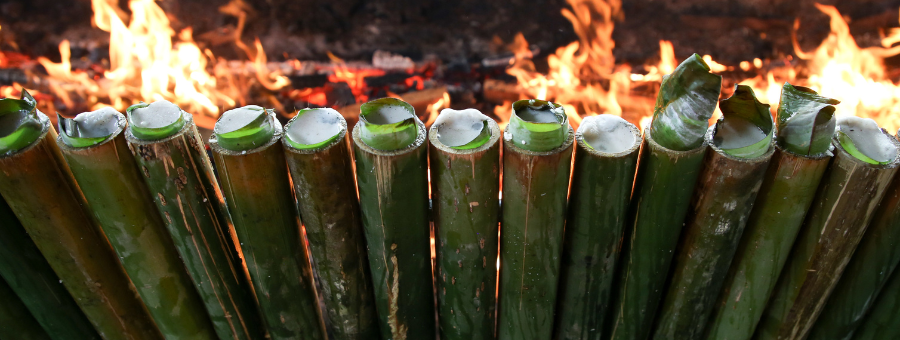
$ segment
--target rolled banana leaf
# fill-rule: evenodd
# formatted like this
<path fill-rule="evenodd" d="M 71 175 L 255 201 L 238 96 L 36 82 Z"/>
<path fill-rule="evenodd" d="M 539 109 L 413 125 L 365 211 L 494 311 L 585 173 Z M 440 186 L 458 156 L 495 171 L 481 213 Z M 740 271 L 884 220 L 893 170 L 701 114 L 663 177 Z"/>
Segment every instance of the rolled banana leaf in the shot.
<path fill-rule="evenodd" d="M 256 106 L 247 106 L 222 113 L 209 142 L 217 169 L 220 183 L 260 307 L 271 339 L 328 339 L 318 303 L 309 255 L 305 246 L 290 184 L 283 147 L 280 140 L 284 132 L 273 111 Z"/>
<path fill-rule="evenodd" d="M 86 199 L 89 207 L 118 255 L 121 262 L 164 337 L 210 339 L 217 337 L 203 303 L 166 229 L 165 223 L 157 212 L 150 192 L 143 181 L 143 173 L 130 154 L 124 133 L 126 126 L 126 117 L 110 107 L 80 114 L 73 119 L 59 117 L 60 133 L 57 143 Z"/>
<path fill-rule="evenodd" d="M 498 242 L 498 226 L 500 218 L 499 192 L 500 178 L 500 130 L 496 122 L 473 109 L 461 111 L 444 109 L 429 131 L 433 213 L 437 258 L 435 267 L 438 304 L 440 338 L 450 340 L 485 340 L 494 338 Z"/>
<path fill-rule="evenodd" d="M 431 339 L 436 336 L 435 306 L 430 251 L 430 229 L 428 211 L 427 152 L 425 125 L 417 118 L 410 104 L 392 98 L 384 98 L 364 104 L 361 108 L 361 119 L 352 132 L 362 221 L 368 248 L 369 262 L 382 338 L 396 340 Z"/>
<path fill-rule="evenodd" d="M 265 336 L 265 330 L 239 256 L 236 250 L 224 208 L 220 204 L 220 192 L 213 173 L 212 166 L 191 114 L 166 101 L 158 101 L 151 104 L 139 104 L 128 108 L 129 126 L 124 133 L 131 156 L 141 170 L 142 178 L 155 204 L 155 209 L 165 223 L 166 230 L 171 238 L 204 304 L 218 336 L 223 339 L 257 339 Z"/>
<path fill-rule="evenodd" d="M 0 99 L 0 126 L 11 134 L 0 137 L 4 145 L 0 145 L 0 169 L 4 174 L 0 179 L 0 192 L 37 247 L 59 278 L 62 284 L 85 314 L 101 337 L 105 339 L 163 339 L 161 335 L 99 226 L 86 209 L 84 198 L 63 158 L 56 141 L 57 135 L 46 116 L 35 108 L 36 101 L 24 90 L 22 100 Z M 39 124 L 40 132 L 37 136 L 28 132 L 33 121 Z"/>
<path fill-rule="evenodd" d="M 282 141 L 293 184 L 299 210 L 303 218 L 313 264 L 321 285 L 326 315 L 330 322 L 330 332 L 335 340 L 380 339 L 380 334 L 366 250 L 365 238 L 361 223 L 347 134 L 346 120 L 334 109 L 303 109 L 285 125 L 285 136 Z"/>
<path fill-rule="evenodd" d="M 575 135 L 576 149 L 566 227 L 554 333 L 556 339 L 601 339 L 605 320 L 610 312 L 608 308 L 623 229 L 638 159 L 641 137 L 637 127 L 616 116 L 605 114 L 585 117 Z"/>

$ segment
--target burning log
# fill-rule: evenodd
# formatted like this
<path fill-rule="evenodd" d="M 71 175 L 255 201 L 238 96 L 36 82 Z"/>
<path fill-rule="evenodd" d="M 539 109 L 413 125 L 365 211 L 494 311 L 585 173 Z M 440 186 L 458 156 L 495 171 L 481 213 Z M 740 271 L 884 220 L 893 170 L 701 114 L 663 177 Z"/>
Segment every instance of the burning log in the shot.
<path fill-rule="evenodd" d="M 304 245 L 300 222 L 293 201 L 283 148 L 279 140 L 284 133 L 272 110 L 266 110 L 258 106 L 248 106 L 225 112 L 216 124 L 214 132 L 209 141 L 214 157 L 223 191 L 240 245 L 269 334 L 274 338 L 328 339 L 318 305 L 308 251 Z"/>
<path fill-rule="evenodd" d="M 502 235 L 500 239 L 500 254 L 501 266 L 499 290 L 498 339 L 527 339 L 550 338 L 552 334 L 561 259 L 567 195 L 575 135 L 568 123 L 568 118 L 560 105 L 538 100 L 523 100 L 513 103 L 511 119 L 504 136 L 503 175 L 504 202 L 502 212 Z"/>
<path fill-rule="evenodd" d="M 0 285 L 8 285 L 9 294 L 0 286 L 0 295 L 4 295 L 2 307 L 13 307 L 15 301 L 20 299 L 27 311 L 5 317 L 0 316 L 0 320 L 19 317 L 24 319 L 14 323 L 0 322 L 0 328 L 12 333 L 9 338 L 22 338 L 31 333 L 26 330 L 32 328 L 26 316 L 34 315 L 34 324 L 39 324 L 40 333 L 47 332 L 44 336 L 34 338 L 58 338 L 100 339 L 99 335 L 63 285 L 59 284 L 60 279 L 55 273 L 4 200 L 0 197 L 0 220 L 3 226 L 0 230 Z M 0 335 L 6 335 L 0 330 Z"/>
<path fill-rule="evenodd" d="M 657 318 L 653 339 L 696 339 L 703 336 L 708 318 L 713 309 L 760 187 L 774 149 L 772 145 L 774 126 L 768 105 L 760 103 L 748 86 L 738 85 L 731 97 L 720 102 L 722 116 L 715 125 L 708 130 L 706 141 L 709 146 L 693 197 L 681 240 L 676 250 L 670 282 Z"/>
<path fill-rule="evenodd" d="M 352 137 L 355 148 L 356 171 L 363 226 L 365 230 L 376 303 L 383 339 L 427 339 L 435 336 L 435 313 L 429 239 L 426 129 L 410 104 L 394 98 L 383 98 L 361 105 L 360 122 L 353 130 Z"/>
<path fill-rule="evenodd" d="M 619 250 L 641 142 L 640 132 L 637 127 L 613 115 L 588 116 L 582 122 L 575 137 L 577 145 L 566 226 L 558 306 L 555 329 L 556 339 L 594 339 L 601 336 L 609 313 L 608 308 Z"/>
<path fill-rule="evenodd" d="M 3 302 L 0 306 L 0 336 L 12 339 L 20 338 L 31 339 L 52 339 L 29 311 L 26 306 L 9 285 L 0 277 L 0 298 Z"/>
<path fill-rule="evenodd" d="M 306 109 L 301 111 L 285 125 L 285 137 L 282 142 L 294 187 L 298 208 L 302 216 L 315 268 L 321 284 L 325 310 L 331 325 L 330 331 L 335 340 L 374 339 L 380 337 L 368 260 L 353 176 L 346 122 L 339 113 L 331 109 Z"/>
<path fill-rule="evenodd" d="M 678 242 L 694 188 L 701 170 L 707 146 L 704 136 L 708 121 L 716 106 L 721 86 L 721 77 L 711 74 L 708 65 L 695 53 L 680 65 L 662 83 L 650 129 L 645 130 L 640 165 L 636 176 L 621 258 L 612 299 L 610 328 L 605 331 L 613 339 L 647 338 L 652 329 L 652 323 L 664 291 L 672 257 Z"/>
<path fill-rule="evenodd" d="M 500 218 L 499 192 L 500 178 L 500 129 L 496 122 L 474 109 L 459 111 L 444 109 L 429 131 L 433 214 L 437 260 L 435 266 L 441 339 L 494 339 L 495 293 L 497 279 L 498 229 Z"/>
<path fill-rule="evenodd" d="M 5 173 L 0 178 L 0 191 L 21 223 L 60 279 L 60 283 L 66 288 L 101 336 L 128 336 L 138 339 L 162 339 L 161 335 L 144 306 L 131 287 L 133 286 L 98 227 L 83 208 L 83 200 L 70 171 L 63 159 L 56 141 L 57 135 L 46 116 L 35 109 L 36 102 L 24 90 L 22 100 L 4 99 L 5 108 L 0 114 L 7 116 L 20 114 L 14 122 L 19 125 L 8 127 L 21 133 L 5 137 L 0 152 L 0 168 Z M 30 133 L 34 127 L 38 135 Z"/>
<path fill-rule="evenodd" d="M 158 212 L 165 221 L 166 228 L 204 304 L 219 337 L 235 339 L 254 339 L 264 336 L 265 330 L 258 312 L 238 254 L 235 248 L 226 217 L 227 213 L 219 197 L 219 190 L 209 158 L 191 115 L 165 100 L 151 104 L 140 104 L 128 108 L 129 125 L 125 133 L 131 155 L 143 173 L 143 178 L 154 200 Z"/>
<path fill-rule="evenodd" d="M 201 300 L 165 228 L 165 222 L 157 213 L 150 194 L 141 177 L 141 171 L 129 153 L 125 137 L 126 117 L 110 107 L 96 111 L 83 113 L 72 119 L 59 116 L 60 137 L 57 141 L 63 155 L 95 218 L 117 253 L 122 264 L 164 337 L 183 337 L 214 338 L 216 334 Z"/>
<path fill-rule="evenodd" d="M 783 88 L 777 117 L 776 150 L 766 174 L 725 281 L 709 325 L 706 339 L 750 339 L 763 313 L 792 246 L 814 197 L 820 181 L 832 157 L 830 138 L 834 129 L 834 107 L 839 101 L 818 95 L 814 91 L 801 87 L 796 87 L 786 83 Z"/>
<path fill-rule="evenodd" d="M 832 143 L 837 151 L 833 161 L 823 179 L 813 204 L 792 250 L 790 259 L 783 271 L 756 332 L 759 339 L 784 339 L 805 338 L 839 279 L 852 254 L 863 235 L 875 209 L 900 164 L 898 153 L 899 142 L 888 133 L 878 128 L 874 121 L 850 117 L 838 122 L 839 128 Z"/>

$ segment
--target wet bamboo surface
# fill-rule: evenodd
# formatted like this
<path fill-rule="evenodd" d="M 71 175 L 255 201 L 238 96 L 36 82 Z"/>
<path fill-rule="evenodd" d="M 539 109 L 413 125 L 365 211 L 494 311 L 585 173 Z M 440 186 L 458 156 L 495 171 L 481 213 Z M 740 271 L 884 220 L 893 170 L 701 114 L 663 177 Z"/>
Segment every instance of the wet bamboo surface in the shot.
<path fill-rule="evenodd" d="M 495 294 L 497 275 L 496 263 L 498 254 L 498 226 L 500 219 L 499 191 L 500 181 L 500 129 L 492 119 L 488 122 L 492 137 L 483 145 L 475 149 L 457 150 L 444 145 L 437 137 L 437 128 L 433 125 L 429 132 L 433 206 L 437 260 L 435 269 L 438 300 L 439 325 L 441 339 L 454 340 L 485 340 L 494 338 L 495 310 Z"/>

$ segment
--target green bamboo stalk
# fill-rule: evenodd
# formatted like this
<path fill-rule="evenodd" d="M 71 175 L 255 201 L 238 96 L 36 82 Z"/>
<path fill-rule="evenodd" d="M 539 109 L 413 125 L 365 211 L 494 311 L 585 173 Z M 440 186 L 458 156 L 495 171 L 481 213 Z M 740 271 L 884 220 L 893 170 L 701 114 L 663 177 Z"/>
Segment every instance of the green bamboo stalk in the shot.
<path fill-rule="evenodd" d="M 552 336 L 562 253 L 567 196 L 575 135 L 568 123 L 567 117 L 560 104 L 536 100 L 521 100 L 514 103 L 512 117 L 504 135 L 503 166 L 503 205 L 501 221 L 500 257 L 498 339 L 546 339 Z"/>
<path fill-rule="evenodd" d="M 285 137 L 282 141 L 296 196 L 299 210 L 302 215 L 314 267 L 321 284 L 326 315 L 330 321 L 330 330 L 334 340 L 379 339 L 380 334 L 368 264 L 364 234 L 361 222 L 348 141 L 346 122 L 339 113 L 331 109 L 304 109 L 285 125 Z M 310 135 L 323 137 L 314 140 Z"/>
<path fill-rule="evenodd" d="M 294 205 L 283 148 L 279 140 L 283 134 L 282 126 L 277 121 L 274 111 L 255 106 L 248 106 L 226 112 L 219 120 L 209 142 L 218 171 L 220 182 L 260 307 L 270 335 L 274 339 L 327 339 L 324 323 L 318 304 L 309 256 L 301 234 L 301 224 Z M 229 127 L 230 122 L 243 120 L 248 123 Z"/>
<path fill-rule="evenodd" d="M 430 235 L 428 213 L 427 154 L 425 125 L 415 116 L 413 106 L 393 98 L 383 98 L 363 104 L 359 121 L 352 133 L 362 220 L 368 246 L 369 264 L 373 280 L 376 307 L 383 339 L 404 340 L 432 339 L 436 335 L 434 302 L 430 252 Z"/>
<path fill-rule="evenodd" d="M 0 278 L 0 338 L 7 339 L 35 340 L 52 339 L 30 312 L 22 300 L 16 294 L 3 278 Z"/>
<path fill-rule="evenodd" d="M 644 139 L 631 202 L 613 291 L 610 318 L 605 331 L 608 338 L 619 340 L 644 339 L 649 336 L 669 272 L 671 260 L 688 210 L 691 196 L 700 172 L 707 146 L 704 136 L 710 118 L 716 106 L 721 85 L 721 77 L 710 74 L 708 66 L 695 54 L 682 63 L 662 84 L 651 127 L 644 131 Z"/>
<path fill-rule="evenodd" d="M 641 143 L 640 131 L 633 125 L 615 116 L 602 115 L 585 117 L 575 137 L 577 147 L 574 164 L 563 251 L 562 270 L 557 307 L 555 333 L 555 339 L 600 339 L 605 321 L 608 316 L 608 307 L 623 230 Z M 599 127 L 593 127 L 593 122 L 605 120 L 620 124 L 618 130 L 603 130 Z M 609 146 L 615 142 L 622 143 L 618 148 Z M 607 135 L 608 140 L 597 140 Z"/>
<path fill-rule="evenodd" d="M 473 109 L 457 111 L 447 109 L 442 112 L 429 131 L 433 213 L 437 257 L 436 266 L 439 323 L 441 339 L 452 340 L 486 340 L 494 338 L 495 310 L 495 291 L 497 275 L 496 263 L 498 254 L 498 226 L 500 218 L 499 192 L 500 178 L 500 129 L 496 122 Z M 479 126 L 480 132 L 471 140 L 475 144 L 452 142 L 453 129 L 460 126 L 465 127 Z"/>
<path fill-rule="evenodd" d="M 4 200 L 0 197 L 0 281 L 4 280 L 21 300 L 50 337 L 58 339 L 101 339 L 96 331 L 64 286 L 60 284 L 59 279 Z"/>
<path fill-rule="evenodd" d="M 805 338 L 850 259 L 897 168 L 899 161 L 896 154 L 889 164 L 871 164 L 851 155 L 837 137 L 837 131 L 832 143 L 836 150 L 833 161 L 823 178 L 816 196 L 785 266 L 756 330 L 754 339 L 801 339 Z M 882 131 L 885 136 L 896 148 L 900 143 L 886 132 Z"/>
<path fill-rule="evenodd" d="M 113 247 L 125 269 L 160 330 L 167 337 L 181 337 L 203 339 L 215 338 L 215 332 L 201 300 L 166 230 L 165 223 L 156 211 L 149 190 L 143 182 L 141 171 L 130 154 L 124 134 L 126 119 L 124 115 L 110 108 L 82 114 L 73 119 L 58 117 L 61 133 L 57 141 L 61 151 L 85 197 L 90 208 Z M 96 125 L 92 125 L 91 121 L 102 120 Z"/>
<path fill-rule="evenodd" d="M 894 270 L 894 272 L 877 296 L 873 306 L 853 335 L 853 339 L 858 340 L 873 340 L 896 339 L 900 338 L 900 327 L 897 327 L 897 320 L 900 320 L 900 270 Z"/>
<path fill-rule="evenodd" d="M 215 180 L 210 161 L 191 114 L 166 101 L 159 101 L 152 104 L 139 104 L 128 108 L 129 127 L 124 133 L 133 159 L 142 171 L 143 177 L 158 212 L 204 304 L 219 338 L 224 339 L 258 339 L 264 337 L 265 331 L 247 280 L 241 266 L 241 261 L 235 250 L 224 209 L 219 205 L 219 188 Z M 153 115 L 164 121 L 153 126 L 147 120 Z"/>
<path fill-rule="evenodd" d="M 810 332 L 808 339 L 851 339 L 854 332 L 863 322 L 866 314 L 875 303 L 876 298 L 900 262 L 900 209 L 900 177 L 895 175 L 858 246 L 818 319 Z"/>
<path fill-rule="evenodd" d="M 820 96 L 811 90 L 784 83 L 777 119 L 776 148 L 736 252 L 708 326 L 706 340 L 722 339 L 749 340 L 762 314 L 809 207 L 811 205 L 820 181 L 832 157 L 831 144 L 818 142 L 824 137 L 829 138 L 833 135 L 834 125 L 833 112 L 838 101 Z"/>
<path fill-rule="evenodd" d="M 657 318 L 653 339 L 696 339 L 701 338 L 709 316 L 712 311 L 752 208 L 774 149 L 772 143 L 774 127 L 768 105 L 759 103 L 749 86 L 737 85 L 733 96 L 719 103 L 723 116 L 709 131 L 706 138 L 710 146 L 693 196 L 680 243 L 675 253 L 672 276 Z M 759 133 L 752 136 L 761 138 L 754 142 L 732 140 L 749 132 L 733 128 L 740 125 L 750 126 Z"/>
<path fill-rule="evenodd" d="M 99 227 L 84 208 L 84 199 L 63 159 L 56 141 L 57 135 L 48 118 L 34 108 L 35 101 L 24 92 L 23 99 L 13 104 L 11 99 L 0 100 L 0 116 L 14 115 L 24 111 L 40 124 L 41 132 L 37 137 L 23 132 L 18 126 L 22 121 L 3 120 L 4 131 L 14 130 L 14 133 L 0 138 L 5 139 L 0 146 L 0 169 L 4 174 L 0 179 L 0 192 L 27 232 L 68 291 L 103 339 L 161 339 L 162 337 L 144 305 L 137 296 L 135 289 Z M 31 139 L 27 144 L 19 138 Z M 21 145 L 10 149 L 9 145 Z"/>

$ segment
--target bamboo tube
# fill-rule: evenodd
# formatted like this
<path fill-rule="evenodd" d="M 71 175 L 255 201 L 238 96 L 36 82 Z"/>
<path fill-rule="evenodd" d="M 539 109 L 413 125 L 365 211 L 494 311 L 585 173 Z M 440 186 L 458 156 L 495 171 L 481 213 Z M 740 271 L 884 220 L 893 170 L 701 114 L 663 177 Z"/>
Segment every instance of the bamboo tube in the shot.
<path fill-rule="evenodd" d="M 230 215 L 245 259 L 260 307 L 270 335 L 274 339 L 327 339 L 324 323 L 318 304 L 308 252 L 304 245 L 300 222 L 293 201 L 283 148 L 279 140 L 284 133 L 273 112 L 253 105 L 228 111 L 221 116 L 209 141 Z"/>
<path fill-rule="evenodd" d="M 24 107 L 29 110 L 41 128 L 41 133 L 22 148 L 4 148 L 0 153 L 0 170 L 5 175 L 0 177 L 0 192 L 27 232 L 68 291 L 103 339 L 161 339 L 162 337 L 144 305 L 137 296 L 133 286 L 99 227 L 83 208 L 83 197 L 63 159 L 56 141 L 57 135 L 48 118 L 34 108 L 34 100 L 23 90 L 23 100 L 10 111 L 8 99 L 0 100 L 0 116 L 19 111 L 17 107 Z M 7 146 L 20 143 L 11 143 L 3 143 Z"/>
<path fill-rule="evenodd" d="M 900 270 L 895 270 L 877 296 L 873 306 L 853 335 L 853 340 L 873 340 L 896 339 L 900 338 L 900 327 L 897 327 L 897 320 L 900 319 Z"/>
<path fill-rule="evenodd" d="M 0 338 L 7 339 L 35 340 L 52 339 L 30 312 L 25 305 L 3 278 L 0 278 Z"/>
<path fill-rule="evenodd" d="M 640 132 L 635 126 L 613 115 L 585 116 L 575 137 L 576 148 L 562 259 L 562 271 L 558 297 L 555 332 L 555 339 L 599 339 L 603 332 L 603 325 L 609 312 L 608 308 L 615 266 L 620 250 L 619 246 L 636 168 L 641 141 Z"/>
<path fill-rule="evenodd" d="M 366 237 L 376 305 L 383 339 L 432 339 L 436 336 L 435 313 L 430 253 L 430 234 L 428 216 L 427 149 L 425 125 L 416 117 L 413 109 L 409 104 L 393 98 L 383 98 L 363 104 L 359 122 L 352 132 L 362 221 Z"/>
<path fill-rule="evenodd" d="M 166 233 L 164 223 L 151 200 L 151 195 L 141 177 L 141 172 L 129 153 L 124 133 L 126 122 L 125 116 L 110 107 L 96 111 L 83 113 L 73 119 L 59 117 L 60 133 L 57 143 L 87 201 L 89 207 L 118 255 L 121 262 L 157 325 L 165 337 L 215 338 L 215 332 L 201 300 L 194 287 L 170 238 Z"/>
<path fill-rule="evenodd" d="M 709 73 L 709 68 L 696 53 L 683 63 L 662 83 L 651 127 L 644 131 L 644 139 L 631 202 L 614 286 L 609 323 L 605 329 L 607 339 L 645 339 L 650 335 L 653 321 L 663 293 L 671 262 L 689 206 L 691 196 L 700 172 L 707 146 L 704 136 L 710 118 L 716 106 L 721 85 L 721 77 Z"/>
<path fill-rule="evenodd" d="M 500 130 L 496 122 L 473 109 L 461 111 L 444 109 L 429 131 L 433 213 L 437 257 L 436 266 L 440 338 L 448 340 L 485 340 L 494 338 L 495 310 L 495 291 L 497 275 L 496 263 L 498 254 L 497 234 L 500 217 L 499 193 L 500 177 Z M 479 127 L 475 134 L 471 129 L 475 126 Z"/>
<path fill-rule="evenodd" d="M 784 83 L 779 107 L 775 154 L 772 158 L 753 208 L 711 317 L 706 336 L 708 340 L 724 339 L 749 340 L 762 314 L 809 207 L 812 202 L 821 179 L 832 157 L 830 138 L 833 134 L 834 126 L 833 112 L 838 101 L 820 96 L 811 90 Z"/>
<path fill-rule="evenodd" d="M 129 126 L 124 134 L 132 157 L 142 171 L 143 177 L 158 212 L 204 304 L 219 338 L 226 339 L 256 339 L 264 337 L 265 331 L 241 263 L 232 240 L 224 209 L 219 204 L 219 189 L 214 177 L 210 161 L 191 114 L 166 101 L 159 101 L 152 104 L 139 104 L 128 108 Z M 153 122 L 154 118 L 162 122 Z"/>
<path fill-rule="evenodd" d="M 755 339 L 801 339 L 805 338 L 822 309 L 826 300 L 836 284 L 861 238 L 872 215 L 897 169 L 899 161 L 896 152 L 886 164 L 871 164 L 852 155 L 838 138 L 841 132 L 837 131 L 833 143 L 837 151 L 833 161 L 825 175 L 786 265 L 778 281 L 754 336 Z M 884 139 L 893 144 L 895 153 L 899 142 L 886 132 L 882 131 Z"/>
<path fill-rule="evenodd" d="M 321 285 L 326 315 L 330 321 L 330 330 L 334 340 L 379 339 L 380 335 L 374 300 L 374 294 L 370 278 L 364 235 L 360 219 L 359 206 L 353 179 L 352 161 L 348 144 L 346 120 L 333 109 L 303 109 L 285 125 L 285 136 L 282 141 L 296 196 L 299 210 L 302 215 L 313 263 Z"/>
<path fill-rule="evenodd" d="M 512 117 L 504 135 L 503 168 L 503 189 L 504 197 L 501 221 L 500 254 L 501 265 L 499 290 L 498 339 L 537 339 L 550 338 L 552 334 L 561 260 L 567 195 L 575 135 L 568 123 L 567 116 L 559 104 L 536 100 L 521 100 L 514 103 Z"/>
<path fill-rule="evenodd" d="M 657 316 L 656 326 L 653 335 L 653 339 L 696 339 L 701 338 L 709 316 L 712 311 L 752 208 L 774 149 L 772 143 L 774 127 L 768 105 L 759 103 L 749 86 L 738 85 L 730 98 L 721 101 L 722 118 L 709 131 L 705 139 L 710 146 L 707 152 L 702 171 L 692 198 L 680 243 L 676 249 L 670 283 Z"/>
<path fill-rule="evenodd" d="M 0 197 L 0 281 L 4 280 L 21 300 L 49 336 L 59 339 L 69 338 L 74 339 L 100 339 L 99 335 L 63 285 L 59 282 L 60 280 L 23 228 L 5 201 Z"/>
<path fill-rule="evenodd" d="M 865 315 L 875 303 L 877 297 L 900 262 L 900 177 L 895 175 L 856 250 L 834 289 L 817 321 L 810 332 L 808 339 L 849 339 L 864 320 Z"/>

